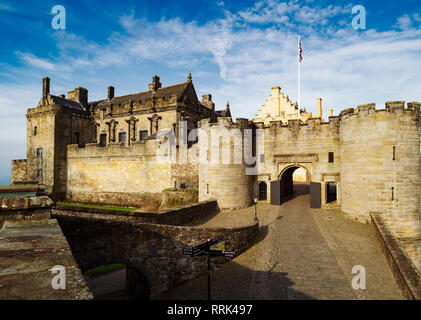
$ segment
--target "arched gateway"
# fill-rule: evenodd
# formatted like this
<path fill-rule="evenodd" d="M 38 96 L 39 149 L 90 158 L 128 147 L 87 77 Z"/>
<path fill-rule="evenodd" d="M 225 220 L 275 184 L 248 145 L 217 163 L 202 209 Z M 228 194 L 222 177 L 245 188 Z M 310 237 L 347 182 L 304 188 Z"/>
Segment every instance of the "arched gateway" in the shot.
<path fill-rule="evenodd" d="M 277 181 L 271 181 L 271 186 L 270 190 L 271 194 L 271 204 L 279 205 L 289 200 L 296 194 L 302 194 L 310 192 L 311 174 L 309 169 L 304 166 L 300 164 L 291 164 L 284 167 L 279 174 Z M 299 181 L 302 182 L 294 187 L 294 173 L 300 173 L 301 175 Z M 298 172 L 300 171 L 304 173 Z"/>

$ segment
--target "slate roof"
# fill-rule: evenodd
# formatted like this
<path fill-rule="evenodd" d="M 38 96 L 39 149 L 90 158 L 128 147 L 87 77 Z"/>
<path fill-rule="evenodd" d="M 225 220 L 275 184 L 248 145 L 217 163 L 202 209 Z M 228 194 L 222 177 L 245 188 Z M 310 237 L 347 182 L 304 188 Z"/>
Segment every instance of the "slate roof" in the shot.
<path fill-rule="evenodd" d="M 51 97 L 54 103 L 60 105 L 74 109 L 85 111 L 86 111 L 84 107 L 79 103 L 75 101 L 70 100 L 63 98 L 61 98 L 57 96 L 51 95 Z"/>
<path fill-rule="evenodd" d="M 124 104 L 130 101 L 138 101 L 143 100 L 143 101 L 147 100 L 152 99 L 153 91 L 145 91 L 143 92 L 137 93 L 123 96 L 115 97 L 109 101 L 107 99 L 98 101 L 90 102 L 89 105 L 98 105 L 110 103 Z M 181 83 L 165 87 L 161 87 L 155 91 L 155 98 L 167 98 L 175 94 L 180 97 L 187 87 L 189 82 Z"/>

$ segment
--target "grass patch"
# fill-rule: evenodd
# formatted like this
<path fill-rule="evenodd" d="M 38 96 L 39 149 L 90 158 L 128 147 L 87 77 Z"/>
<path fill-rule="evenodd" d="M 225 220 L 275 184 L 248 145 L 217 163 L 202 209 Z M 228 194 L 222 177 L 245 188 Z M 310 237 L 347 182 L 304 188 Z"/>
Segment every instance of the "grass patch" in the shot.
<path fill-rule="evenodd" d="M 91 278 L 97 277 L 108 273 L 123 269 L 127 266 L 124 264 L 115 263 L 115 264 L 104 265 L 96 267 L 92 269 L 90 269 L 84 272 L 83 275 L 84 276 Z"/>
<path fill-rule="evenodd" d="M 70 206 L 83 208 L 87 208 L 104 209 L 108 210 L 125 211 L 129 211 L 129 212 L 137 210 L 139 208 L 129 207 L 125 207 L 106 205 L 94 205 L 88 204 L 74 203 L 62 202 L 58 202 L 57 205 L 60 206 L 60 205 L 65 206 Z"/>

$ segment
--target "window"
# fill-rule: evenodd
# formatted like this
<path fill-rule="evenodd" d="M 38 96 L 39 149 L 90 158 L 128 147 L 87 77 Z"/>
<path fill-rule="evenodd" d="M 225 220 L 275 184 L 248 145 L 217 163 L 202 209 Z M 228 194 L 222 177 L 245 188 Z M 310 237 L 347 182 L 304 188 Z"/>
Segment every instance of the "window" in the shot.
<path fill-rule="evenodd" d="M 148 130 L 140 130 L 139 132 L 139 136 L 140 140 L 146 140 L 148 136 Z"/>
<path fill-rule="evenodd" d="M 259 185 L 259 200 L 262 201 L 267 200 L 267 186 L 266 182 L 260 182 Z"/>
<path fill-rule="evenodd" d="M 42 169 L 38 169 L 37 172 L 37 177 L 38 179 L 42 179 L 42 173 L 43 175 Z"/>
<path fill-rule="evenodd" d="M 265 161 L 265 155 L 264 154 L 260 154 L 260 163 L 264 163 Z"/>
<path fill-rule="evenodd" d="M 74 135 L 74 139 L 73 143 L 76 144 L 80 145 L 79 144 L 80 140 L 80 136 L 79 132 L 75 132 Z"/>
<path fill-rule="evenodd" d="M 102 112 L 102 119 L 105 119 L 106 117 L 106 109 L 101 110 Z"/>
<path fill-rule="evenodd" d="M 106 134 L 100 134 L 100 141 L 99 145 L 100 147 L 104 147 L 106 146 L 106 142 L 107 136 Z"/>
<path fill-rule="evenodd" d="M 334 161 L 334 153 L 333 152 L 329 152 L 328 158 L 328 162 L 331 163 L 335 162 Z"/>
<path fill-rule="evenodd" d="M 119 141 L 118 139 L 118 141 L 124 145 L 125 145 L 126 141 L 126 132 L 120 132 L 118 136 Z"/>
<path fill-rule="evenodd" d="M 396 148 L 394 145 L 393 150 L 393 161 L 397 160 L 396 159 Z"/>
<path fill-rule="evenodd" d="M 34 129 L 33 134 L 34 136 L 37 135 L 37 126 L 35 126 Z"/>
<path fill-rule="evenodd" d="M 36 154 L 37 152 L 37 158 L 42 158 L 43 156 L 43 149 L 41 148 L 37 148 Z"/>
<path fill-rule="evenodd" d="M 209 194 L 209 184 L 207 184 L 207 194 Z"/>

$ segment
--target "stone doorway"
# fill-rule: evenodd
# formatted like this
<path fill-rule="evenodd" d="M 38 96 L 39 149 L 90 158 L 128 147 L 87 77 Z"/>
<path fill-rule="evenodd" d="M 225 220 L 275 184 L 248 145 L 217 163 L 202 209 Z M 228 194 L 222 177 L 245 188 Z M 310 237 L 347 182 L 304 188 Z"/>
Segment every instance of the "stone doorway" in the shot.
<path fill-rule="evenodd" d="M 278 181 L 271 181 L 271 204 L 280 205 L 285 202 L 290 200 L 296 196 L 310 193 L 310 189 L 311 175 L 308 169 L 302 166 L 298 165 L 292 165 L 287 167 L 279 174 Z"/>

